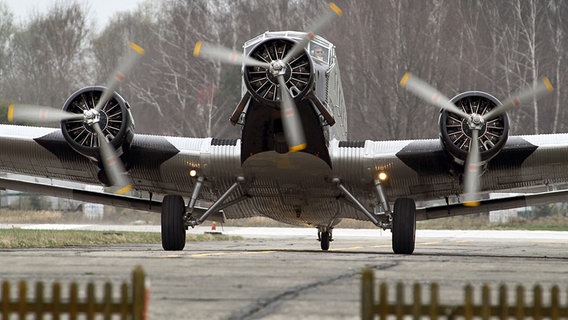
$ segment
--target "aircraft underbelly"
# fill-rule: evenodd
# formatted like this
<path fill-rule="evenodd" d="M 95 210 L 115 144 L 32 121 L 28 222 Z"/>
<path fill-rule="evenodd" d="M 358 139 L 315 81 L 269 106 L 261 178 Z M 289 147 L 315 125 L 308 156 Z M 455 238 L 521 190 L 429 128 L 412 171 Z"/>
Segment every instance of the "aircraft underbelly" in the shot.
<path fill-rule="evenodd" d="M 338 189 L 333 188 L 330 179 L 332 171 L 327 163 L 311 154 L 302 152 L 280 154 L 272 151 L 252 155 L 244 162 L 242 167 L 246 177 L 251 183 L 247 185 L 247 192 L 251 197 L 249 201 L 259 214 L 280 221 L 293 224 L 318 226 L 325 225 L 333 225 L 339 222 L 340 204 L 336 198 Z"/>

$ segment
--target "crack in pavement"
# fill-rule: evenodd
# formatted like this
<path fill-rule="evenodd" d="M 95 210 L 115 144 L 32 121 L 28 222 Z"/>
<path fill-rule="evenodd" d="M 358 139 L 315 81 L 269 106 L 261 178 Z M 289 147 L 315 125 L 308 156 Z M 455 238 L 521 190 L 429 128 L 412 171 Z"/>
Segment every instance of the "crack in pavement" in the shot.
<path fill-rule="evenodd" d="M 267 315 L 283 301 L 293 299 L 305 291 L 311 289 L 331 284 L 337 281 L 350 278 L 361 274 L 361 269 L 355 270 L 353 269 L 335 276 L 303 284 L 293 287 L 281 292 L 276 293 L 268 297 L 262 298 L 245 307 L 240 310 L 234 312 L 228 316 L 227 320 L 246 319 L 256 319 Z M 392 261 L 392 262 L 374 265 L 365 266 L 375 270 L 386 270 L 400 265 L 397 261 Z"/>

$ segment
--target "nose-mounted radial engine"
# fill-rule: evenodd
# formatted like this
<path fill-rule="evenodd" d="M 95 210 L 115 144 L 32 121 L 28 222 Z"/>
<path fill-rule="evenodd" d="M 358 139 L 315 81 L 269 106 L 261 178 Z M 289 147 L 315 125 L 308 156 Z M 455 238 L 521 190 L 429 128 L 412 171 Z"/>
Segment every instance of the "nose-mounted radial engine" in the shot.
<path fill-rule="evenodd" d="M 308 55 L 303 51 L 289 61 L 285 62 L 283 60 L 285 56 L 296 43 L 289 38 L 269 38 L 259 43 L 250 51 L 249 56 L 261 61 L 264 61 L 270 64 L 270 68 L 265 68 L 258 66 L 249 66 L 245 67 L 243 76 L 246 87 L 254 99 L 276 106 L 280 103 L 282 97 L 279 88 L 279 83 L 278 76 L 281 74 L 287 89 L 293 99 L 301 100 L 308 92 L 313 84 L 314 73 L 312 71 L 312 62 Z"/>
<path fill-rule="evenodd" d="M 317 38 L 316 34 L 331 22 L 332 18 L 342 14 L 340 9 L 331 2 L 328 9 L 307 32 L 268 32 L 246 43 L 244 54 L 215 45 L 199 42 L 195 46 L 194 55 L 237 65 L 243 65 L 243 79 L 246 90 L 231 119 L 232 124 L 238 123 L 243 110 L 247 109 L 245 122 L 247 123 L 243 129 L 243 157 L 261 151 L 275 150 L 281 152 L 305 150 L 315 154 L 325 149 L 326 142 L 321 131 L 320 115 L 331 126 L 335 121 L 324 105 L 314 92 L 315 64 L 307 51 L 312 41 Z M 277 146 L 284 144 L 287 147 L 283 150 Z M 319 114 L 314 111 L 313 105 Z"/>

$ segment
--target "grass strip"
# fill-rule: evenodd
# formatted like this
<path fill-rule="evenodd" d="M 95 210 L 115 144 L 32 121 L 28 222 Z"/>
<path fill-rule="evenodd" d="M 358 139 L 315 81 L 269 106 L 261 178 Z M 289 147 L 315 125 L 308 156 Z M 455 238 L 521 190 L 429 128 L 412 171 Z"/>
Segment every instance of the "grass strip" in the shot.
<path fill-rule="evenodd" d="M 160 233 L 150 232 L 128 232 L 106 231 L 90 231 L 68 230 L 32 230 L 16 228 L 10 229 L 0 229 L 0 248 L 57 248 L 69 246 L 79 246 L 90 245 L 88 246 L 119 244 L 150 244 L 161 243 L 161 237 Z M 186 241 L 208 241 L 237 240 L 241 237 L 222 235 L 213 235 L 205 234 L 201 235 L 187 234 Z"/>

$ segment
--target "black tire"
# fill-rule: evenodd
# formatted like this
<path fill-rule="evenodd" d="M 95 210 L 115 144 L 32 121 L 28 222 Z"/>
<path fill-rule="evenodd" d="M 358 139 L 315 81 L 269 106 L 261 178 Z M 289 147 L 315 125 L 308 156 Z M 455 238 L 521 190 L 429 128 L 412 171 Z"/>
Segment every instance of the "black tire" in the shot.
<path fill-rule="evenodd" d="M 392 223 L 392 246 L 394 254 L 412 254 L 415 248 L 416 219 L 415 216 L 416 206 L 413 199 L 405 198 L 400 198 L 395 201 L 393 218 Z"/>
<path fill-rule="evenodd" d="M 176 251 L 183 250 L 185 246 L 186 236 L 186 232 L 183 217 L 185 213 L 185 206 L 183 198 L 181 196 L 173 195 L 166 195 L 163 200 L 162 204 L 161 221 L 161 226 L 162 246 L 164 250 L 171 251 Z"/>
<path fill-rule="evenodd" d="M 331 233 L 329 232 L 321 232 L 320 238 L 321 248 L 324 252 L 325 251 L 329 250 L 330 245 Z"/>

